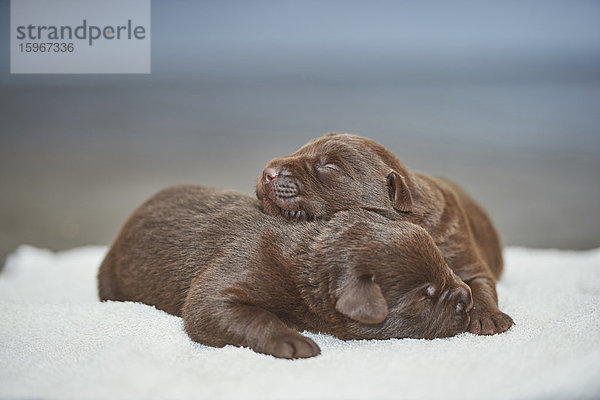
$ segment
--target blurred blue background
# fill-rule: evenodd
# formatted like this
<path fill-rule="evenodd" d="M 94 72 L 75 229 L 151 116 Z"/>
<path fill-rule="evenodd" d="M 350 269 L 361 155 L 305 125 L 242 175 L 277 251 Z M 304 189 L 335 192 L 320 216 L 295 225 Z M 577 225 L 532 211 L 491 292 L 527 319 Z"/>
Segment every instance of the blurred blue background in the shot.
<path fill-rule="evenodd" d="M 290 2 L 152 1 L 152 75 L 10 75 L 9 70 L 9 0 L 0 0 L 0 253 L 2 258 L 22 242 L 55 250 L 86 244 L 109 244 L 132 209 L 157 190 L 175 183 L 197 183 L 252 192 L 255 179 L 269 159 L 292 151 L 310 139 L 330 131 L 350 132 L 376 139 L 413 169 L 446 176 L 463 185 L 491 214 L 506 245 L 583 249 L 600 246 L 600 227 L 597 209 L 600 203 L 600 4 L 596 1 L 406 1 L 294 1 Z"/>

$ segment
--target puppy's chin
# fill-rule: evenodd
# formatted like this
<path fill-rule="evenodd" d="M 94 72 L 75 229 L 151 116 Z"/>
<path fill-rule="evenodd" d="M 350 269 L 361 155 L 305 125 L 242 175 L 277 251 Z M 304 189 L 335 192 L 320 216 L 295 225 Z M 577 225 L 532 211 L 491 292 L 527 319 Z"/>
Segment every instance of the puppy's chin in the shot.
<path fill-rule="evenodd" d="M 448 313 L 441 326 L 438 333 L 436 333 L 435 337 L 449 337 L 457 335 L 465 332 L 470 322 L 470 315 L 467 313 L 457 315 L 452 313 Z"/>
<path fill-rule="evenodd" d="M 281 208 L 274 203 L 269 197 L 264 195 L 264 194 L 259 195 L 257 190 L 257 198 L 261 201 L 263 210 L 266 214 L 277 217 L 277 216 L 281 216 Z"/>
<path fill-rule="evenodd" d="M 261 178 L 259 177 L 255 186 L 255 192 L 257 199 L 263 202 L 264 203 L 263 198 L 265 197 L 264 194 L 264 189 Z M 263 203 L 263 206 L 264 208 L 264 204 Z"/>
<path fill-rule="evenodd" d="M 297 222 L 315 220 L 315 215 L 303 208 L 300 202 L 296 201 L 292 204 L 286 204 L 273 199 L 267 194 L 263 193 L 260 199 L 262 203 L 263 211 L 267 214 L 277 217 L 282 217 L 290 221 Z"/>
<path fill-rule="evenodd" d="M 447 330 L 447 335 L 448 337 L 457 335 L 465 332 L 470 322 L 470 317 L 468 314 L 463 317 L 453 317 L 449 318 L 448 323 L 449 326 Z"/>
<path fill-rule="evenodd" d="M 468 326 L 470 319 L 468 316 L 466 319 L 466 323 L 462 321 L 454 321 L 450 320 L 444 321 L 443 325 L 433 329 L 429 328 L 420 333 L 410 335 L 408 336 L 417 339 L 431 339 L 452 337 L 460 334 L 465 332 Z"/>

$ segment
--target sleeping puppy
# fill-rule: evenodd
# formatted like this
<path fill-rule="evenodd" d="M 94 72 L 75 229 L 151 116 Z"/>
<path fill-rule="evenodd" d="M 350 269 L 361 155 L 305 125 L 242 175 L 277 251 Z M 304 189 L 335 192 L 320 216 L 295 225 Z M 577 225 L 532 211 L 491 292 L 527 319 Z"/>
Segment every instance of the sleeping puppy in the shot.
<path fill-rule="evenodd" d="M 284 358 L 312 357 L 320 353 L 319 347 L 310 339 L 299 334 L 303 330 L 327 333 L 344 339 L 430 338 L 451 336 L 463 332 L 468 324 L 472 301 L 470 289 L 451 270 L 426 231 L 411 223 L 389 220 L 375 213 L 362 210 L 340 212 L 327 221 L 292 223 L 263 213 L 257 200 L 244 194 L 198 186 L 178 186 L 160 192 L 139 207 L 127 221 L 102 263 L 98 277 L 100 300 L 134 301 L 148 304 L 183 318 L 186 332 L 195 341 L 218 348 L 229 344 L 249 347 L 256 351 Z"/>
<path fill-rule="evenodd" d="M 401 219 L 421 226 L 429 233 L 443 254 L 448 264 L 460 278 L 471 287 L 474 303 L 469 331 L 476 334 L 493 334 L 506 331 L 513 323 L 511 318 L 499 310 L 497 305 L 496 280 L 500 277 L 503 266 L 500 239 L 487 213 L 457 185 L 447 180 L 410 171 L 393 154 L 376 142 L 356 135 L 331 133 L 312 140 L 293 153 L 270 161 L 258 179 L 256 186 L 256 194 L 266 213 L 296 221 L 330 217 L 340 210 L 360 208 L 376 211 L 391 219 Z"/>

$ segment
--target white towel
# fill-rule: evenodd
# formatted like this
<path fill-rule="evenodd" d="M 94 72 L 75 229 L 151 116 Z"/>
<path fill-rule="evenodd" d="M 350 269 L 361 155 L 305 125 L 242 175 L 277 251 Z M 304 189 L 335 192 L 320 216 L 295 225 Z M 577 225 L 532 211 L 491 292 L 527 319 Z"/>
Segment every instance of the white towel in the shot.
<path fill-rule="evenodd" d="M 386 340 L 343 341 L 327 335 L 307 333 L 321 347 L 322 356 L 302 360 L 282 360 L 233 346 L 217 349 L 192 342 L 184 332 L 181 319 L 142 304 L 98 301 L 96 290 L 96 271 L 107 248 L 87 247 L 56 253 L 23 245 L 8 258 L 4 271 L 0 275 L 0 398 L 81 399 L 445 399 L 526 399 L 600 398 L 600 249 L 583 252 L 510 248 L 505 251 L 506 269 L 498 288 L 501 309 L 517 322 L 508 332 L 493 336 L 477 336 L 467 333 L 452 338 L 431 340 L 398 339 Z"/>

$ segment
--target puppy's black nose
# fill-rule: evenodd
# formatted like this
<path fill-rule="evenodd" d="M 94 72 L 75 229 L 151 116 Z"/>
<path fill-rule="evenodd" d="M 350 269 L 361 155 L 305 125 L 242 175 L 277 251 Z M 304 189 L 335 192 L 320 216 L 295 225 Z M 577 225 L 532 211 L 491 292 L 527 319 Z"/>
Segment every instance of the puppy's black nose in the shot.
<path fill-rule="evenodd" d="M 265 168 L 263 172 L 263 182 L 266 183 L 267 183 L 274 179 L 279 175 L 278 171 L 273 168 Z"/>
<path fill-rule="evenodd" d="M 473 307 L 473 302 L 471 292 L 469 288 L 460 286 L 454 290 L 452 296 L 457 298 L 456 313 L 458 314 L 464 312 L 468 313 Z"/>

